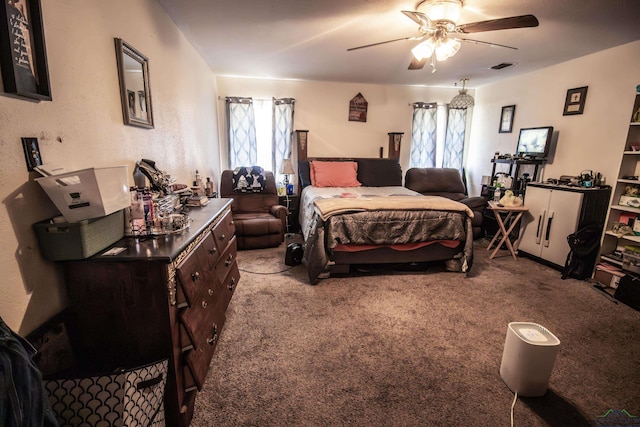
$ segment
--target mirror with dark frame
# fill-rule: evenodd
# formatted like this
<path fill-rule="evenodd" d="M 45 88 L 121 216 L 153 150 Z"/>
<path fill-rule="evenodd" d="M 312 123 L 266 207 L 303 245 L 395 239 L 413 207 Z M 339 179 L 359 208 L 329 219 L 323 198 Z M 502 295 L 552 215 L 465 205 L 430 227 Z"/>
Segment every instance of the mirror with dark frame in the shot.
<path fill-rule="evenodd" d="M 122 107 L 124 124 L 134 126 L 149 128 L 154 128 L 149 78 L 148 59 L 142 54 L 130 45 L 121 39 L 115 37 L 116 54 Z"/>

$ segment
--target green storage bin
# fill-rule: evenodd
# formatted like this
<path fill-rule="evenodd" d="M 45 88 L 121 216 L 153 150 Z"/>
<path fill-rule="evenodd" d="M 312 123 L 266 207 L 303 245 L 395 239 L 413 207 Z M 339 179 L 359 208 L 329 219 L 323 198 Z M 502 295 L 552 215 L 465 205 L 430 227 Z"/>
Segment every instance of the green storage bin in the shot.
<path fill-rule="evenodd" d="M 109 215 L 99 218 L 91 219 L 73 223 L 54 223 L 49 220 L 33 224 L 43 258 L 53 261 L 77 260 L 87 258 L 99 252 L 113 244 L 124 236 L 124 213 L 122 209 Z"/>

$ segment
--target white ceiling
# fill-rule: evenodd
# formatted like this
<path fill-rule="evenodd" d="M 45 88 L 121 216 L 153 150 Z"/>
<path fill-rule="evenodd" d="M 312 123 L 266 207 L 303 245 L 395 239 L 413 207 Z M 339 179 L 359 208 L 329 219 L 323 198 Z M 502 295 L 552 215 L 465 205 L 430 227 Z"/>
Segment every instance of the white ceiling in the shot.
<path fill-rule="evenodd" d="M 407 70 L 411 57 L 410 49 L 420 42 L 401 41 L 349 52 L 347 48 L 403 37 L 418 35 L 417 24 L 403 14 L 400 10 L 416 10 L 417 1 L 399 0 L 157 0 L 163 7 L 217 75 L 388 84 L 443 86 L 450 87 L 462 78 L 469 78 L 468 87 L 476 87 L 640 39 L 640 0 L 464 0 L 464 7 L 459 24 L 526 14 L 534 14 L 541 24 L 537 27 L 494 31 L 470 34 L 466 37 L 488 42 L 514 46 L 517 50 L 467 43 L 463 44 L 456 56 L 437 64 L 437 71 L 433 74 L 428 64 L 421 70 Z M 488 68 L 504 62 L 513 62 L 515 66 L 498 71 Z"/>

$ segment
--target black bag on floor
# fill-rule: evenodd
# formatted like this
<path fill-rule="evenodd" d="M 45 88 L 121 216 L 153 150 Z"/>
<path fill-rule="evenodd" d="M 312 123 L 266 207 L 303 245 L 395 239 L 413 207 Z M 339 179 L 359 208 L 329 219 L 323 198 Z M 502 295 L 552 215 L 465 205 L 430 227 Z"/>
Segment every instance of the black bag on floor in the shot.
<path fill-rule="evenodd" d="M 633 308 L 640 311 L 640 279 L 627 273 L 620 281 L 614 295 L 616 299 Z"/>
<path fill-rule="evenodd" d="M 600 242 L 602 227 L 594 224 L 595 225 L 588 225 L 567 236 L 568 243 L 570 247 L 570 251 L 567 257 L 561 278 L 565 279 L 569 277 L 583 280 L 591 277 Z"/>

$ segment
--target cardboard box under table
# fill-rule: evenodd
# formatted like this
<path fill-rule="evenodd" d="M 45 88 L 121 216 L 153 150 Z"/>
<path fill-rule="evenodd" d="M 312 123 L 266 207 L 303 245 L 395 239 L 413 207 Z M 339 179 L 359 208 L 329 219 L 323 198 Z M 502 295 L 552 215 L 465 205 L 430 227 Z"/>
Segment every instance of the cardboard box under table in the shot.
<path fill-rule="evenodd" d="M 120 239 L 124 236 L 124 214 L 122 209 L 107 216 L 73 223 L 53 223 L 49 220 L 37 223 L 33 225 L 39 244 L 42 255 L 47 259 L 53 261 L 76 260 L 87 258 L 106 248 Z"/>
<path fill-rule="evenodd" d="M 130 206 L 131 200 L 129 189 L 127 166 L 118 166 L 114 167 L 92 168 L 37 178 L 36 180 L 42 187 L 64 217 L 69 222 L 76 222 L 87 219 L 102 217 Z"/>

